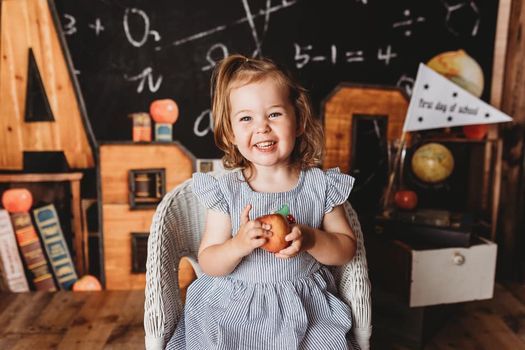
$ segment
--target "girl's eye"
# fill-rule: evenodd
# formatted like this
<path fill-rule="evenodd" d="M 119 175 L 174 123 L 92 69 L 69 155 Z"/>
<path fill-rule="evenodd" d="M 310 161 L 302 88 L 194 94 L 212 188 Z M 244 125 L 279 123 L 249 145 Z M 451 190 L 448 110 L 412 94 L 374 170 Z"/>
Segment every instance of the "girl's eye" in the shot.
<path fill-rule="evenodd" d="M 249 116 L 244 116 L 240 118 L 240 121 L 250 121 L 251 119 L 251 117 Z"/>
<path fill-rule="evenodd" d="M 281 115 L 281 113 L 277 112 L 273 112 L 275 113 L 272 113 L 268 116 L 271 118 L 275 118 Z"/>

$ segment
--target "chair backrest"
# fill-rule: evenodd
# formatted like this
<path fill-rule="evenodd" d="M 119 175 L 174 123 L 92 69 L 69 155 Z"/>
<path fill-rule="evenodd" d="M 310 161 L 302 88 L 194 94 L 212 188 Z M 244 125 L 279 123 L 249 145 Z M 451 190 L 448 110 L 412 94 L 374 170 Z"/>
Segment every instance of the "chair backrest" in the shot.
<path fill-rule="evenodd" d="M 152 222 L 148 243 L 148 253 L 146 267 L 145 311 L 144 324 L 146 335 L 146 348 L 151 349 L 162 349 L 164 344 L 169 340 L 182 313 L 183 306 L 180 295 L 178 279 L 178 270 L 180 259 L 185 256 L 196 259 L 202 233 L 204 229 L 205 209 L 197 200 L 192 190 L 192 180 L 190 179 L 181 184 L 165 195 L 157 209 Z"/>
<path fill-rule="evenodd" d="M 183 306 L 180 295 L 178 280 L 178 267 L 181 258 L 186 256 L 196 261 L 199 245 L 204 228 L 205 214 L 205 209 L 196 198 L 192 190 L 191 178 L 167 193 L 157 208 L 151 227 L 148 243 L 148 253 L 146 271 L 146 289 L 144 325 L 146 334 L 146 349 L 162 349 L 174 332 L 177 323 L 182 314 Z M 335 269 L 334 274 L 342 297 L 351 307 L 354 320 L 354 327 L 369 329 L 371 320 L 370 311 L 370 288 L 363 237 L 357 216 L 351 205 L 347 202 L 345 208 L 349 222 L 357 239 L 357 254 L 351 262 Z"/>

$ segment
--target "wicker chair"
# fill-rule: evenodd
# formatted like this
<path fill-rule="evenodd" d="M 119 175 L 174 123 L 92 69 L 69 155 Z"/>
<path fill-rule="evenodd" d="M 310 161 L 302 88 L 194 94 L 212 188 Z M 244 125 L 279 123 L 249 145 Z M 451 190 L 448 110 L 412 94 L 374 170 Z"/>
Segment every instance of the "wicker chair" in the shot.
<path fill-rule="evenodd" d="M 187 256 L 195 267 L 198 277 L 201 273 L 196 261 L 200 240 L 204 227 L 205 209 L 197 200 L 192 191 L 192 180 L 187 180 L 166 195 L 157 208 L 152 224 L 148 244 L 144 320 L 146 349 L 163 349 L 173 334 L 177 323 L 183 312 L 183 305 L 180 295 L 178 281 L 178 265 L 181 258 Z M 358 241 L 356 257 L 349 263 L 333 270 L 341 296 L 351 307 L 353 319 L 353 335 L 351 341 L 355 349 L 369 349 L 369 340 L 371 333 L 371 300 L 366 258 L 361 228 L 355 212 L 349 204 L 344 204 L 349 221 Z"/>

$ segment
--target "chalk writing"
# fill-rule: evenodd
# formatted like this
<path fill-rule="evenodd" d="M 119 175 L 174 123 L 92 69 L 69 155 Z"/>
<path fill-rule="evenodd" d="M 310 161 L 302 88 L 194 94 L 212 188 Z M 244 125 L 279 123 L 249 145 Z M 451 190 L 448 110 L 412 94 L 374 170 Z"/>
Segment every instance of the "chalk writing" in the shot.
<path fill-rule="evenodd" d="M 400 88 L 404 89 L 408 96 L 412 96 L 413 86 L 415 81 L 412 77 L 405 75 L 407 74 L 402 74 L 398 80 L 396 84 L 396 86 L 400 87 Z"/>
<path fill-rule="evenodd" d="M 294 5 L 297 1 L 282 0 L 280 5 L 271 6 L 271 0 L 266 0 L 266 10 L 260 10 L 258 14 L 252 14 L 248 4 L 247 0 L 243 0 L 243 5 L 246 15 L 246 16 L 234 21 L 229 24 L 220 25 L 210 29 L 208 29 L 174 41 L 167 46 L 177 46 L 196 40 L 206 37 L 215 33 L 223 31 L 233 26 L 247 22 L 250 26 L 252 33 L 252 37 L 254 38 L 256 47 L 255 52 L 261 54 L 260 49 L 264 35 L 267 32 L 271 14 Z M 261 38 L 260 37 L 255 29 L 255 19 L 260 16 L 264 16 L 265 21 L 264 23 L 263 34 Z M 155 50 L 159 51 L 165 48 L 161 46 L 157 46 Z"/>
<path fill-rule="evenodd" d="M 312 45 L 309 45 L 302 47 L 296 43 L 294 43 L 295 50 L 295 54 L 294 58 L 296 62 L 296 68 L 300 69 L 304 67 L 310 60 L 310 55 L 308 54 L 302 53 L 303 49 L 305 51 L 311 51 L 312 49 Z"/>
<path fill-rule="evenodd" d="M 249 24 L 251 33 L 255 43 L 256 48 L 252 55 L 253 57 L 262 55 L 262 42 L 268 28 L 270 17 L 270 13 L 268 10 L 271 5 L 271 0 L 266 0 L 266 11 L 264 11 L 264 24 L 263 31 L 262 35 L 258 35 L 255 24 L 253 15 L 247 0 L 242 0 L 243 6 L 246 14 L 246 18 Z"/>
<path fill-rule="evenodd" d="M 155 82 L 153 75 L 153 70 L 151 67 L 147 67 L 139 74 L 134 76 L 130 76 L 124 75 L 124 79 L 131 82 L 135 81 L 139 81 L 139 85 L 137 87 L 137 93 L 141 93 L 144 89 L 146 81 L 148 82 L 148 87 L 151 92 L 156 92 L 160 87 L 163 79 L 162 75 L 159 75 Z"/>
<path fill-rule="evenodd" d="M 159 41 L 161 38 L 160 34 L 156 31 L 150 29 L 150 23 L 149 18 L 146 13 L 142 10 L 135 8 L 126 8 L 123 18 L 123 26 L 125 34 L 127 39 L 130 44 L 136 47 L 140 47 L 144 45 L 147 41 L 149 36 L 153 36 L 155 41 Z M 144 25 L 142 36 L 137 40 L 132 36 L 130 32 L 129 19 L 130 14 L 135 14 L 142 18 Z"/>
<path fill-rule="evenodd" d="M 362 50 L 357 50 L 359 51 L 347 51 L 345 54 L 346 58 L 346 62 L 350 63 L 355 62 L 362 62 L 364 61 L 363 52 Z"/>
<path fill-rule="evenodd" d="M 212 69 L 216 64 L 218 62 L 222 59 L 228 56 L 228 50 L 226 46 L 221 43 L 217 43 L 213 45 L 208 50 L 206 55 L 206 59 L 209 64 L 201 68 L 202 71 L 206 71 Z M 214 51 L 218 51 L 220 55 L 221 56 L 216 59 L 212 56 Z"/>
<path fill-rule="evenodd" d="M 71 35 L 77 32 L 77 29 L 75 25 L 76 23 L 76 19 L 72 16 L 68 14 L 64 14 L 64 16 L 68 22 L 64 25 L 64 34 L 69 35 Z"/>
<path fill-rule="evenodd" d="M 302 46 L 297 43 L 294 43 L 294 55 L 295 65 L 297 69 L 301 69 L 311 62 L 329 62 L 333 65 L 338 64 L 338 50 L 336 46 L 332 44 L 330 47 L 330 52 L 326 55 L 313 55 L 313 45 L 306 45 Z M 378 48 L 377 55 L 377 60 L 384 61 L 385 65 L 389 65 L 391 60 L 397 57 L 397 53 L 393 52 L 391 45 L 387 45 L 385 49 L 381 48 Z M 344 62 L 348 63 L 365 62 L 364 50 L 356 50 L 354 51 L 344 51 Z"/>
<path fill-rule="evenodd" d="M 309 53 L 313 50 L 313 46 L 311 45 L 302 46 L 294 42 L 294 48 L 295 52 L 294 57 L 297 70 L 302 68 L 311 62 L 320 62 L 329 61 L 333 65 L 338 64 L 338 50 L 335 44 L 330 45 L 330 52 L 326 55 L 312 55 Z M 344 52 L 345 56 L 345 63 L 359 62 L 364 62 L 363 51 L 361 50 L 356 51 L 348 51 Z"/>
<path fill-rule="evenodd" d="M 411 12 L 408 8 L 403 11 L 404 19 L 400 21 L 398 21 L 393 23 L 392 27 L 395 28 L 400 28 L 405 29 L 404 34 L 406 37 L 411 36 L 413 27 L 416 23 L 420 23 L 425 21 L 425 18 L 421 16 L 413 17 L 411 17 Z"/>
<path fill-rule="evenodd" d="M 392 53 L 391 45 L 388 45 L 385 53 L 383 53 L 383 49 L 381 48 L 378 49 L 378 51 L 377 56 L 378 60 L 382 60 L 385 61 L 385 65 L 389 65 L 391 59 L 397 57 L 397 54 L 393 52 Z"/>
<path fill-rule="evenodd" d="M 441 0 L 447 12 L 445 19 L 445 24 L 450 33 L 458 36 L 464 33 L 458 28 L 468 28 L 469 30 L 468 34 L 473 37 L 477 35 L 480 23 L 480 12 L 475 2 L 471 0 L 465 0 L 460 2 L 456 1 L 452 4 L 445 0 Z"/>
<path fill-rule="evenodd" d="M 213 132 L 213 121 L 210 109 L 206 109 L 197 117 L 194 123 L 194 126 L 193 131 L 195 135 L 199 137 L 203 137 L 207 135 L 209 132 Z M 205 125 L 200 125 L 203 124 Z"/>
<path fill-rule="evenodd" d="M 95 23 L 89 24 L 87 25 L 94 30 L 95 30 L 96 36 L 98 36 L 100 32 L 104 30 L 105 28 L 103 27 L 101 22 L 99 18 L 96 18 Z"/>

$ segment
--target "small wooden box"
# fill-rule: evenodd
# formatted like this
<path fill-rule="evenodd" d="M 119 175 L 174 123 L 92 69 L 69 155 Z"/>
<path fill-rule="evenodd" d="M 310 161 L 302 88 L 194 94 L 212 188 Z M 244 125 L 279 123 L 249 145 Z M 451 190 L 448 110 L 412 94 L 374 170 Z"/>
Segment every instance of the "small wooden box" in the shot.
<path fill-rule="evenodd" d="M 485 299 L 490 299 L 493 295 L 496 263 L 497 245 L 488 240 L 481 238 L 471 246 L 467 248 L 447 248 L 437 249 L 418 247 L 414 247 L 400 241 L 372 237 L 369 241 L 371 247 L 367 250 L 372 279 L 372 283 L 379 288 L 396 295 L 410 307 L 415 307 L 454 303 Z"/>

